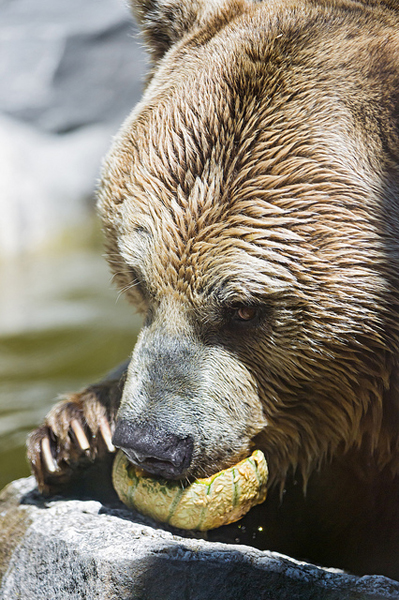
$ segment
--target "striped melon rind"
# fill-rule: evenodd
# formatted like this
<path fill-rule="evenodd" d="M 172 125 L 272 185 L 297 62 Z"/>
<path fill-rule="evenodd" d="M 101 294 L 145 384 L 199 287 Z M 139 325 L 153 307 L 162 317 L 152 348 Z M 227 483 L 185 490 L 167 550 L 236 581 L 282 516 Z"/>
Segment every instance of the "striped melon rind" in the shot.
<path fill-rule="evenodd" d="M 123 504 L 157 520 L 184 529 L 208 530 L 237 521 L 254 506 L 265 501 L 268 472 L 265 456 L 257 449 L 252 455 L 233 466 L 206 478 L 198 479 L 184 488 L 181 481 L 172 481 L 146 475 L 138 468 L 131 464 L 123 452 L 118 450 L 113 467 L 113 485 Z"/>

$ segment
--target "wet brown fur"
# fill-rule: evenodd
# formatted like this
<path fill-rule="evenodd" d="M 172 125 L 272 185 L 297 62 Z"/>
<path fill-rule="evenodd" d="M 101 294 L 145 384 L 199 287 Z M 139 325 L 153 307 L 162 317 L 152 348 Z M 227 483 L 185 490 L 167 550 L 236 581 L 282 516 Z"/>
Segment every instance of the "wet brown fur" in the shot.
<path fill-rule="evenodd" d="M 230 4 L 229 27 L 202 31 L 191 35 L 161 64 L 131 125 L 127 123 L 108 160 L 100 205 L 108 240 L 110 262 L 120 286 L 136 305 L 147 305 L 132 277 L 132 268 L 144 269 L 148 293 L 155 299 L 174 298 L 206 321 L 215 283 L 226 279 L 228 283 L 222 302 L 270 304 L 269 334 L 243 350 L 243 360 L 253 365 L 269 425 L 265 442 L 273 448 L 273 473 L 284 474 L 289 466 L 299 464 L 305 475 L 342 444 L 359 446 L 366 435 L 382 466 L 392 461 L 392 442 L 397 450 L 398 437 L 384 420 L 383 396 L 392 394 L 392 374 L 397 362 L 397 260 L 398 136 L 394 118 L 398 96 L 399 36 L 394 30 L 397 20 L 381 11 L 389 25 L 389 36 L 374 15 L 350 3 L 337 3 L 335 10 L 304 3 L 250 6 L 238 2 Z M 360 88 L 362 70 L 376 79 L 373 86 Z M 366 28 L 370 31 L 368 44 L 353 36 Z M 145 245 L 151 246 L 145 266 L 141 263 Z M 271 44 L 264 43 L 264 29 L 270 36 Z M 134 231 L 139 239 L 137 244 L 129 237 Z M 391 76 L 391 88 L 387 88 L 387 74 Z M 382 50 L 384 70 L 380 68 Z"/>
<path fill-rule="evenodd" d="M 144 423 L 151 419 L 195 436 L 196 446 L 188 477 L 208 474 L 235 463 L 255 445 L 265 451 L 276 492 L 269 515 L 279 523 L 279 514 L 287 521 L 269 542 L 276 549 L 364 572 L 378 570 L 399 578 L 399 562 L 387 557 L 399 549 L 399 435 L 398 331 L 399 127 L 399 15 L 397 2 L 371 2 L 291 0 L 252 3 L 242 0 L 220 2 L 135 0 L 135 10 L 151 52 L 153 66 L 142 101 L 124 124 L 105 163 L 99 198 L 109 259 L 117 284 L 147 318 L 129 369 L 119 414 Z M 199 376 L 187 370 L 194 401 L 184 404 L 136 403 L 137 388 L 148 386 L 143 375 L 165 346 L 168 358 L 184 355 L 179 343 L 198 366 Z M 296 472 L 301 490 L 307 487 L 307 508 L 294 508 L 298 491 L 288 492 L 292 523 L 277 502 L 280 491 L 294 485 Z M 238 306 L 257 306 L 258 318 L 244 325 L 230 320 Z M 295 520 L 302 509 L 309 533 L 295 535 Z M 311 529 L 323 532 L 324 547 L 310 549 Z M 167 388 L 184 398 L 184 385 L 175 388 L 164 373 Z M 384 534 L 378 532 L 378 510 L 384 511 Z"/>

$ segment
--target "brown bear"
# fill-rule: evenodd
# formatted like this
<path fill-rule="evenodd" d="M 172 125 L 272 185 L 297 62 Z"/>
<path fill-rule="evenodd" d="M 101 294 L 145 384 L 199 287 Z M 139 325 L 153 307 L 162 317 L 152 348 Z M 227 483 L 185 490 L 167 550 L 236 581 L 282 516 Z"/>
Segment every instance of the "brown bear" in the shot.
<path fill-rule="evenodd" d="M 270 469 L 270 490 L 266 502 L 254 511 L 262 533 L 256 545 L 359 573 L 379 573 L 399 578 L 399 3 L 395 0 L 264 0 L 132 0 L 151 55 L 152 67 L 143 98 L 123 125 L 104 164 L 98 204 L 104 227 L 109 261 L 119 287 L 144 316 L 144 324 L 128 369 L 59 403 L 29 440 L 29 456 L 41 490 L 49 494 L 84 476 L 90 459 L 104 465 L 114 446 L 122 447 L 130 459 L 148 472 L 173 479 L 190 480 L 229 467 L 258 447 L 264 451 Z"/>

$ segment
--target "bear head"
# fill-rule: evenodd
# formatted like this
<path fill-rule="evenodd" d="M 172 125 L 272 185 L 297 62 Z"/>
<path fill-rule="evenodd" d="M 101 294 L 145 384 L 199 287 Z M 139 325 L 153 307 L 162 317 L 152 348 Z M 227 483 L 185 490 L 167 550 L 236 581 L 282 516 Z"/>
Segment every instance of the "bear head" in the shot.
<path fill-rule="evenodd" d="M 99 209 L 104 225 L 109 262 L 118 285 L 145 318 L 129 367 L 114 439 L 136 463 L 153 473 L 176 479 L 209 475 L 246 457 L 254 445 L 262 449 L 268 461 L 272 481 L 283 483 L 288 471 L 299 467 L 304 479 L 325 460 L 354 446 L 367 445 L 384 466 L 392 455 L 392 439 L 397 439 L 398 275 L 398 95 L 398 56 L 387 47 L 399 47 L 394 27 L 382 50 L 379 23 L 359 3 L 343 2 L 327 14 L 323 4 L 301 1 L 256 3 L 245 0 L 134 0 L 133 7 L 151 53 L 152 67 L 143 98 L 124 123 L 105 162 L 99 195 Z M 351 35 L 367 21 L 369 40 Z"/>

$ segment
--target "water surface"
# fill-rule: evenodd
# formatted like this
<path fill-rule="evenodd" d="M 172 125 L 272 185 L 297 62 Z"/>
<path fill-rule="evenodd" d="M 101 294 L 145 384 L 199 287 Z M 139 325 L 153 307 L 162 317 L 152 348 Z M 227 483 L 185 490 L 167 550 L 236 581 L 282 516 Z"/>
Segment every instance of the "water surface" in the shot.
<path fill-rule="evenodd" d="M 90 247 L 63 249 L 0 264 L 0 489 L 9 481 L 30 474 L 25 457 L 25 442 L 27 433 L 40 423 L 53 404 L 58 395 L 68 391 L 74 391 L 101 378 L 105 373 L 127 358 L 131 353 L 141 321 L 111 284 L 111 278 L 100 244 L 94 244 Z"/>

